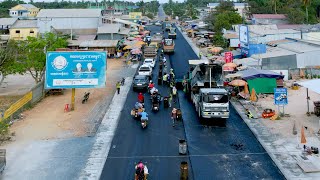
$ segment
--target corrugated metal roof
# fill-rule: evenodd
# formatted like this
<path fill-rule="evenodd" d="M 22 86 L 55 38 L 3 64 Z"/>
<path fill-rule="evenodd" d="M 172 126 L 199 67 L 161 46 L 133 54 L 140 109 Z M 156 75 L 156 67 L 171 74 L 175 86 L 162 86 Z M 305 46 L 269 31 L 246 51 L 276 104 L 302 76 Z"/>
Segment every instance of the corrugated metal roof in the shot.
<path fill-rule="evenodd" d="M 305 25 L 299 24 L 277 24 L 277 28 L 280 29 L 299 29 L 303 27 Z"/>
<path fill-rule="evenodd" d="M 101 48 L 106 47 L 116 47 L 116 46 L 118 42 L 118 40 L 92 40 L 88 41 L 84 41 L 80 43 L 79 47 L 86 48 L 86 47 L 90 48 L 90 47 L 92 48 L 97 47 Z"/>
<path fill-rule="evenodd" d="M 301 53 L 313 51 L 318 51 L 320 50 L 320 46 L 315 44 L 306 43 L 304 42 L 292 41 L 288 43 L 278 44 L 278 46 L 277 47 L 291 51 L 298 53 Z"/>
<path fill-rule="evenodd" d="M 277 57 L 282 56 L 295 55 L 296 53 L 292 51 L 287 50 L 282 48 L 276 47 L 269 47 L 268 49 L 267 47 L 267 52 L 262 54 L 255 54 L 251 56 L 251 57 L 255 59 L 266 58 Z"/>
<path fill-rule="evenodd" d="M 102 26 L 98 27 L 97 35 L 98 34 L 104 34 L 119 33 L 121 26 L 120 24 L 103 24 Z"/>
<path fill-rule="evenodd" d="M 252 17 L 256 19 L 285 19 L 287 18 L 285 14 L 252 14 Z"/>
<path fill-rule="evenodd" d="M 17 20 L 12 26 L 11 28 L 33 28 L 38 27 L 37 24 L 37 20 Z"/>
<path fill-rule="evenodd" d="M 121 28 L 119 32 L 119 34 L 125 35 L 129 34 L 130 30 L 129 28 Z"/>
<path fill-rule="evenodd" d="M 19 4 L 22 6 L 26 8 L 27 9 L 36 8 L 38 7 L 33 6 L 35 5 L 29 4 Z"/>
<path fill-rule="evenodd" d="M 50 18 L 63 18 L 67 17 L 80 18 L 84 17 L 87 18 L 97 18 L 101 16 L 101 9 L 41 9 L 37 16 L 39 18 L 49 17 Z"/>
<path fill-rule="evenodd" d="M 239 37 L 238 33 L 226 33 L 228 34 L 224 34 L 223 37 L 227 39 L 235 39 L 239 38 Z"/>
<path fill-rule="evenodd" d="M 13 25 L 17 20 L 17 18 L 0 18 L 0 26 L 4 25 L 3 26 Z"/>
<path fill-rule="evenodd" d="M 248 3 L 234 3 L 236 2 L 233 3 L 235 7 L 243 7 L 248 6 Z M 214 8 L 218 6 L 219 6 L 220 3 L 210 3 L 206 6 L 209 7 L 214 7 Z"/>

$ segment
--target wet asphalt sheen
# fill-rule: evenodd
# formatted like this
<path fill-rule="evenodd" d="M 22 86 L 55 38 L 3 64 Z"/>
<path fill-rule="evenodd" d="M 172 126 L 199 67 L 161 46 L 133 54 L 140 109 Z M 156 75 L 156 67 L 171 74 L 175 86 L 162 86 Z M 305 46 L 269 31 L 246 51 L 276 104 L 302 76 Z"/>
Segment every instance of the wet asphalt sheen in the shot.
<path fill-rule="evenodd" d="M 179 91 L 179 101 L 172 106 L 176 107 L 180 106 L 183 113 L 183 122 L 178 122 L 176 126 L 172 127 L 170 116 L 171 109 L 165 109 L 161 103 L 159 112 L 151 112 L 151 103 L 150 96 L 145 92 L 145 104 L 147 112 L 149 115 L 150 123 L 146 129 L 142 129 L 140 123 L 130 116 L 130 112 L 137 100 L 138 92 L 130 91 L 127 99 L 121 114 L 119 123 L 112 144 L 110 151 L 101 176 L 102 180 L 127 180 L 134 179 L 134 164 L 140 160 L 146 163 L 149 169 L 149 179 L 166 180 L 180 179 L 180 163 L 187 160 L 189 167 L 189 179 L 203 180 L 220 179 L 284 179 L 282 174 L 233 107 L 230 108 L 231 113 L 230 117 L 225 126 L 220 123 L 200 124 L 195 111 L 192 105 L 185 96 L 182 91 Z M 188 59 L 197 59 L 197 56 L 178 30 L 177 35 L 175 53 L 168 57 L 177 77 L 182 79 L 188 70 Z M 168 87 L 157 84 L 157 78 L 159 67 L 157 62 L 153 75 L 153 79 L 157 87 L 162 95 L 168 95 Z M 186 139 L 188 146 L 188 155 L 179 155 L 179 139 Z M 153 33 L 162 31 L 161 27 L 153 26 L 148 27 Z"/>

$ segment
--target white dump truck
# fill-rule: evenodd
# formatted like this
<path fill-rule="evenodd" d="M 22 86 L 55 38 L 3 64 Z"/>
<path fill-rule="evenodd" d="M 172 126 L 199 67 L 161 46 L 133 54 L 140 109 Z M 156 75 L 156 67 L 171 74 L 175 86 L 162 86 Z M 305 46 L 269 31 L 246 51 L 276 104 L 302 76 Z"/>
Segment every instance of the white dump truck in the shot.
<path fill-rule="evenodd" d="M 229 118 L 229 94 L 227 90 L 223 88 L 222 77 L 222 65 L 218 63 L 210 63 L 206 60 L 189 60 L 189 65 L 190 69 L 188 74 L 187 88 L 186 88 L 193 103 L 200 119 L 208 119 L 221 118 L 225 120 Z"/>

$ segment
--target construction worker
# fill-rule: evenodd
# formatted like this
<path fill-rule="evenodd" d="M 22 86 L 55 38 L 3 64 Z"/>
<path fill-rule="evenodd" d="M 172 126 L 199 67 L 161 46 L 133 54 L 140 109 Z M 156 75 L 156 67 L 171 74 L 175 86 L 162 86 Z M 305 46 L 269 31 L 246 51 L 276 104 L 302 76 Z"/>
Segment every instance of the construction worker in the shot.
<path fill-rule="evenodd" d="M 253 114 L 248 110 L 250 109 L 246 109 L 246 114 L 249 119 L 255 118 L 253 116 Z"/>
<path fill-rule="evenodd" d="M 120 88 L 121 84 L 119 80 L 116 84 L 117 92 L 117 94 L 120 94 Z"/>
<path fill-rule="evenodd" d="M 199 58 L 200 60 L 202 56 L 202 52 L 199 52 Z"/>
<path fill-rule="evenodd" d="M 187 80 L 185 79 L 183 79 L 182 83 L 183 87 L 183 91 L 186 92 L 187 90 Z"/>
<path fill-rule="evenodd" d="M 163 84 L 166 85 L 167 85 L 168 78 L 168 74 L 166 73 L 164 73 L 163 78 Z"/>

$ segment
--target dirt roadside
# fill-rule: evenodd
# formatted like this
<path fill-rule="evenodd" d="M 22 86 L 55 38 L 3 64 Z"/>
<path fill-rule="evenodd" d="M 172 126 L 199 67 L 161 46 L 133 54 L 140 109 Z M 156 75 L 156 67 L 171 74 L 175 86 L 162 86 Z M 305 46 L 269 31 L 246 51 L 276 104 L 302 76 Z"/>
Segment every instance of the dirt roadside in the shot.
<path fill-rule="evenodd" d="M 52 95 L 45 98 L 31 109 L 23 112 L 23 119 L 16 122 L 10 127 L 10 132 L 14 132 L 15 134 L 12 141 L 5 144 L 2 146 L 8 146 L 21 143 L 25 143 L 36 140 L 43 140 L 64 138 L 85 136 L 88 134 L 88 130 L 91 126 L 91 122 L 87 120 L 89 115 L 92 110 L 100 101 L 104 100 L 111 101 L 116 89 L 115 85 L 122 77 L 126 77 L 126 73 L 123 60 L 119 59 L 108 59 L 107 64 L 107 83 L 105 88 L 93 89 L 76 89 L 75 111 L 69 112 L 64 112 L 64 108 L 65 104 L 70 104 L 71 100 L 71 90 L 65 90 L 64 95 Z M 90 92 L 90 96 L 89 100 L 86 104 L 82 104 L 81 102 L 84 92 Z"/>

